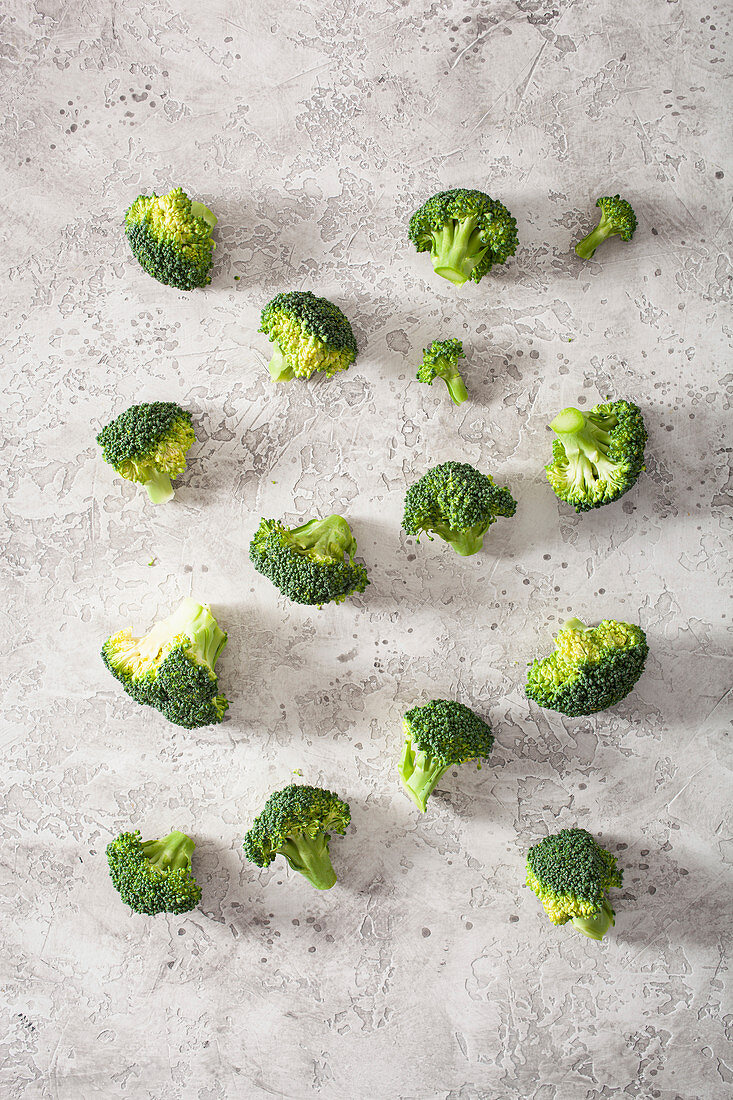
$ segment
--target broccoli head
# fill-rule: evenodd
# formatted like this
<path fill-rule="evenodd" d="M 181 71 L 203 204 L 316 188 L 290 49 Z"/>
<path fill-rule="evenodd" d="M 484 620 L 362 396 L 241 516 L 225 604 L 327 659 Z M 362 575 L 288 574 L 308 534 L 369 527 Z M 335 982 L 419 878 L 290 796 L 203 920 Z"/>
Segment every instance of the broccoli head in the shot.
<path fill-rule="evenodd" d="M 301 378 L 309 379 L 314 372 L 321 372 L 328 378 L 349 368 L 359 351 L 350 323 L 340 308 L 326 298 L 318 297 L 309 291 L 293 291 L 279 294 L 266 305 L 262 312 L 260 331 L 267 335 L 274 346 L 274 353 L 269 364 L 269 370 L 273 381 L 278 382 Z"/>
<path fill-rule="evenodd" d="M 220 629 L 208 607 L 189 597 L 183 600 L 179 607 L 170 617 L 155 624 L 147 634 L 140 638 L 134 637 L 128 629 L 106 639 L 102 651 L 102 659 L 109 670 L 133 699 L 140 704 L 155 707 L 171 722 L 189 729 L 221 722 L 229 704 L 223 695 L 219 695 L 215 664 L 226 643 L 227 635 Z"/>
<path fill-rule="evenodd" d="M 217 221 L 216 216 L 200 202 L 192 202 L 181 188 L 177 186 L 166 195 L 139 196 L 126 212 L 124 225 L 126 236 L 135 257 L 146 272 L 160 282 L 186 291 L 209 284 L 215 244 L 210 234 Z"/>
<path fill-rule="evenodd" d="M 144 485 L 150 499 L 154 503 L 168 502 L 175 494 L 170 480 L 176 478 L 186 469 L 186 453 L 195 441 L 191 414 L 173 402 L 155 402 L 132 406 L 101 430 L 96 440 L 102 448 L 104 458 L 121 477 Z"/>
<path fill-rule="evenodd" d="M 644 451 L 647 435 L 640 409 L 631 402 L 620 400 L 597 405 L 585 413 L 571 407 L 562 410 L 549 426 L 558 437 L 553 443 L 553 461 L 545 467 L 548 481 L 559 498 L 575 507 L 578 513 L 608 504 L 620 498 L 633 486 L 644 469 Z"/>
<path fill-rule="evenodd" d="M 460 188 L 438 193 L 429 198 L 410 218 L 408 235 L 418 252 L 430 251 L 435 273 L 461 286 L 469 279 L 478 283 L 494 264 L 502 264 L 515 253 L 518 245 L 516 221 L 504 205 L 478 190 Z"/>
<path fill-rule="evenodd" d="M 182 832 L 174 831 L 160 840 L 142 841 L 140 831 L 121 833 L 108 844 L 106 851 L 112 881 L 123 902 L 139 914 L 154 915 L 163 912 L 181 914 L 194 909 L 200 901 L 201 890 L 191 872 L 191 857 L 195 847 L 194 842 Z"/>
<path fill-rule="evenodd" d="M 549 920 L 558 926 L 572 920 L 574 926 L 586 936 L 595 940 L 602 940 L 609 927 L 615 924 L 614 913 L 607 896 L 608 888 L 622 886 L 622 871 L 618 869 L 616 857 L 601 847 L 587 831 L 573 827 L 547 837 L 529 849 L 527 861 L 527 884 L 541 901 Z"/>
<path fill-rule="evenodd" d="M 604 710 L 618 703 L 628 695 L 642 674 L 648 651 L 645 633 L 639 626 L 605 619 L 594 627 L 587 627 L 574 617 L 563 625 L 556 637 L 555 651 L 546 658 L 534 660 L 529 670 L 525 695 L 540 705 L 571 717 L 584 716 Z"/>
<path fill-rule="evenodd" d="M 243 845 L 247 859 L 261 867 L 268 867 L 279 853 L 283 855 L 292 869 L 303 875 L 317 890 L 331 889 L 337 880 L 329 853 L 330 834 L 334 832 L 342 835 L 350 822 L 350 809 L 348 804 L 330 791 L 312 786 L 292 784 L 272 794 L 246 835 Z"/>
<path fill-rule="evenodd" d="M 409 488 L 406 495 L 402 526 L 406 533 L 417 536 L 417 542 L 423 532 L 431 539 L 433 533 L 450 544 L 459 555 L 468 556 L 476 553 L 482 548 L 484 535 L 498 516 L 513 517 L 516 510 L 516 503 L 507 487 L 498 488 L 490 475 L 483 474 L 467 463 L 449 461 L 431 469 Z"/>
<path fill-rule="evenodd" d="M 451 700 L 432 700 L 421 706 L 415 706 L 405 713 L 403 723 L 405 738 L 402 755 L 398 769 L 405 789 L 421 812 L 425 812 L 428 799 L 437 784 L 448 769 L 476 759 L 480 768 L 482 759 L 488 758 L 494 739 L 490 727 L 467 706 Z"/>
<path fill-rule="evenodd" d="M 441 378 L 445 382 L 452 400 L 458 406 L 468 398 L 468 392 L 457 366 L 458 359 L 464 356 L 462 341 L 455 339 L 449 339 L 444 341 L 433 341 L 427 348 L 423 349 L 423 361 L 416 375 L 418 381 L 431 385 L 436 377 Z"/>
<path fill-rule="evenodd" d="M 354 562 L 357 544 L 345 519 L 337 514 L 321 519 L 314 519 L 298 527 L 288 529 L 279 521 L 263 518 L 250 544 L 250 559 L 256 570 L 271 581 L 285 596 L 297 603 L 319 607 L 328 602 L 341 603 L 348 595 L 364 592 L 369 582 L 365 566 Z"/>
<path fill-rule="evenodd" d="M 575 246 L 576 254 L 582 259 L 590 259 L 599 245 L 608 238 L 615 235 L 619 235 L 623 241 L 631 241 L 637 226 L 637 219 L 629 202 L 623 199 L 618 195 L 598 198 L 596 204 L 601 210 L 601 217 L 597 226 Z"/>

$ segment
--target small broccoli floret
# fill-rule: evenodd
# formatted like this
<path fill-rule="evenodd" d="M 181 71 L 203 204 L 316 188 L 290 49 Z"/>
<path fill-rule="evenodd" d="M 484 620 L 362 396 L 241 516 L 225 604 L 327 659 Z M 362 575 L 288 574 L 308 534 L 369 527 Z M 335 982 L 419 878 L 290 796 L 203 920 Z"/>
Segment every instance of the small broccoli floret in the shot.
<path fill-rule="evenodd" d="M 181 188 L 177 186 L 166 195 L 139 196 L 126 212 L 124 227 L 133 254 L 146 272 L 161 283 L 183 290 L 189 290 L 209 284 L 215 244 L 210 234 L 217 221 L 216 216 L 200 202 L 192 202 Z"/>
<path fill-rule="evenodd" d="M 337 514 L 321 519 L 314 519 L 296 528 L 288 529 L 279 521 L 263 518 L 250 544 L 250 559 L 256 570 L 271 581 L 285 596 L 297 603 L 319 607 L 328 602 L 341 603 L 348 595 L 364 592 L 369 582 L 365 566 L 354 562 L 357 544 L 345 519 Z"/>
<path fill-rule="evenodd" d="M 525 694 L 541 706 L 572 717 L 589 715 L 610 708 L 627 696 L 642 674 L 648 651 L 645 633 L 639 626 L 605 619 L 595 627 L 588 627 L 574 618 L 565 623 L 557 635 L 555 649 L 551 655 L 530 664 Z"/>
<path fill-rule="evenodd" d="M 484 535 L 498 516 L 513 517 L 516 510 L 516 503 L 507 487 L 500 488 L 496 486 L 492 477 L 481 473 L 469 464 L 449 461 L 431 469 L 409 488 L 406 495 L 402 526 L 406 533 L 417 536 L 417 542 L 423 532 L 431 539 L 433 533 L 450 544 L 460 556 L 470 556 L 482 548 Z"/>
<path fill-rule="evenodd" d="M 326 298 L 318 297 L 309 291 L 295 291 L 279 294 L 266 305 L 262 312 L 260 331 L 267 335 L 274 346 L 274 353 L 268 366 L 273 382 L 287 381 L 297 377 L 309 379 L 314 372 L 319 372 L 330 378 L 337 373 L 348 369 L 357 356 L 358 348 L 350 323 L 340 308 Z"/>
<path fill-rule="evenodd" d="M 139 914 L 154 915 L 163 912 L 181 914 L 194 909 L 200 901 L 201 890 L 191 872 L 191 857 L 195 847 L 194 842 L 182 832 L 174 831 L 160 840 L 141 841 L 140 831 L 120 833 L 107 847 L 106 852 L 112 881 L 123 902 Z"/>
<path fill-rule="evenodd" d="M 416 706 L 404 713 L 403 722 L 405 738 L 402 755 L 398 769 L 405 789 L 421 812 L 425 813 L 428 799 L 437 784 L 448 769 L 476 759 L 480 768 L 482 759 L 488 758 L 494 739 L 490 727 L 467 706 L 451 700 L 432 700 L 421 706 Z"/>
<path fill-rule="evenodd" d="M 247 859 L 261 867 L 268 867 L 279 853 L 283 855 L 292 869 L 303 875 L 317 890 L 331 889 L 337 880 L 329 852 L 330 833 L 334 832 L 343 835 L 351 819 L 349 805 L 332 792 L 321 788 L 304 785 L 292 784 L 272 794 L 246 835 L 243 845 Z"/>
<path fill-rule="evenodd" d="M 173 402 L 155 402 L 132 406 L 101 430 L 97 437 L 98 444 L 102 447 L 104 459 L 125 479 L 143 484 L 152 503 L 165 503 L 175 495 L 170 480 L 177 478 L 186 468 L 186 453 L 195 441 L 191 414 Z"/>
<path fill-rule="evenodd" d="M 598 198 L 596 204 L 602 211 L 600 220 L 597 226 L 575 246 L 576 255 L 584 259 L 590 259 L 599 245 L 608 238 L 615 235 L 619 235 L 623 241 L 631 241 L 638 223 L 632 207 L 628 201 L 624 200 L 618 195 Z"/>
<path fill-rule="evenodd" d="M 435 272 L 455 284 L 462 285 L 469 279 L 478 283 L 494 264 L 502 264 L 515 253 L 518 245 L 516 221 L 503 204 L 480 191 L 460 188 L 437 193 L 427 200 L 411 217 L 409 225 L 409 237 L 419 252 L 430 251 Z"/>
<path fill-rule="evenodd" d="M 215 664 L 226 643 L 227 635 L 218 626 L 207 605 L 202 605 L 192 598 L 186 598 L 170 617 L 155 624 L 147 634 L 140 638 L 134 637 L 128 629 L 106 639 L 102 651 L 102 659 L 109 670 L 136 702 L 156 708 L 171 722 L 189 729 L 221 722 L 229 704 L 224 695 L 219 695 Z"/>
<path fill-rule="evenodd" d="M 433 341 L 427 348 L 423 349 L 423 361 L 416 375 L 418 381 L 431 385 L 436 376 L 444 381 L 455 404 L 459 405 L 468 398 L 468 393 L 461 375 L 456 365 L 459 358 L 464 357 L 462 342 L 456 339 L 450 339 L 443 341 Z"/>
<path fill-rule="evenodd" d="M 587 831 L 573 827 L 549 836 L 529 849 L 527 861 L 527 884 L 540 899 L 548 917 L 553 924 L 560 925 L 572 920 L 574 926 L 586 936 L 595 940 L 602 940 L 609 927 L 615 924 L 615 913 L 607 897 L 608 888 L 622 886 L 622 871 L 618 869 L 616 857 L 601 847 Z"/>
<path fill-rule="evenodd" d="M 564 409 L 549 425 L 558 438 L 553 442 L 553 460 L 545 468 L 548 481 L 559 498 L 574 506 L 580 512 L 603 506 L 620 498 L 633 486 L 644 469 L 644 449 L 647 437 L 641 410 L 631 402 L 620 400 L 598 405 L 585 413 L 571 407 Z"/>

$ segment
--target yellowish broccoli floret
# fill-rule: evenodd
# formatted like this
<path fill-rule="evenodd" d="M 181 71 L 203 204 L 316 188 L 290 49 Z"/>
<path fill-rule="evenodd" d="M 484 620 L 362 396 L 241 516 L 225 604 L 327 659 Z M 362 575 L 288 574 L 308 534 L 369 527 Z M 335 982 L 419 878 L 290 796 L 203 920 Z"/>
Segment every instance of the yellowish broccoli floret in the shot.
<path fill-rule="evenodd" d="M 313 373 L 321 373 L 330 378 L 349 367 L 356 357 L 358 350 L 350 323 L 339 307 L 327 299 L 318 297 L 309 291 L 294 291 L 277 295 L 262 311 L 260 331 L 266 334 L 275 346 L 269 366 L 271 377 L 276 383 L 297 378 L 309 379 Z"/>
<path fill-rule="evenodd" d="M 133 253 L 144 270 L 160 282 L 186 291 L 209 284 L 215 244 L 211 235 L 217 220 L 216 216 L 200 202 L 192 202 L 181 187 L 176 187 L 166 195 L 140 195 L 125 213 L 125 233 Z"/>
<path fill-rule="evenodd" d="M 639 626 L 606 619 L 595 627 L 587 627 L 577 619 L 570 619 L 557 633 L 554 653 L 542 659 L 535 659 L 530 667 L 525 694 L 541 706 L 572 716 L 587 715 L 606 709 L 626 697 L 642 674 L 648 651 L 645 633 Z"/>
<path fill-rule="evenodd" d="M 600 846 L 586 830 L 573 827 L 547 837 L 529 850 L 527 860 L 527 884 L 541 901 L 548 918 L 553 924 L 560 925 L 572 921 L 576 928 L 591 939 L 600 940 L 614 923 L 615 913 L 608 900 L 607 889 L 622 886 L 622 873 L 617 867 L 616 857 Z"/>
<path fill-rule="evenodd" d="M 173 402 L 153 402 L 130 407 L 102 429 L 96 439 L 102 448 L 104 459 L 125 479 L 144 485 L 153 503 L 163 503 L 175 496 L 171 482 L 186 469 L 186 453 L 195 440 L 191 414 Z"/>

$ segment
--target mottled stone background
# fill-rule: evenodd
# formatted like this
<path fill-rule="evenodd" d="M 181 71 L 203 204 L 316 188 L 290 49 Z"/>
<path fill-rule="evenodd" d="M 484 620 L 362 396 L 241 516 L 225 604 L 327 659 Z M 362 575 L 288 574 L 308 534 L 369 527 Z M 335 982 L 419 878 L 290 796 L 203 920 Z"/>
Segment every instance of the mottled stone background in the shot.
<path fill-rule="evenodd" d="M 727 97 L 730 8 L 702 0 L 398 0 L 111 3 L 107 0 L 11 0 L 1 14 L 3 201 L 3 809 L 2 1094 L 26 1100 L 309 1098 L 328 1100 L 722 1100 L 732 1095 L 726 931 L 729 774 L 723 746 L 730 721 L 728 468 L 730 292 Z M 232 707 L 223 725 L 186 733 L 127 700 L 97 656 L 103 637 L 124 625 L 146 628 L 189 593 L 211 603 L 230 640 L 219 667 Z M 638 689 L 621 705 L 592 719 L 569 720 L 526 704 L 523 669 L 570 610 L 582 618 L 627 617 L 647 630 L 652 653 Z M 643 408 L 650 435 L 646 473 L 622 503 L 580 518 L 558 503 L 544 481 L 549 419 L 566 403 L 589 406 L 607 395 L 628 396 Z M 301 517 L 333 510 L 349 516 L 373 582 L 364 596 L 319 612 L 286 604 L 248 564 L 247 545 L 261 515 Z M 579 823 L 617 852 L 625 872 L 615 931 L 600 946 L 549 924 L 523 883 L 524 851 L 548 830 Z M 332 846 L 340 883 L 322 896 L 277 862 L 263 873 L 244 861 L 240 843 L 253 814 L 294 769 L 350 798 L 354 828 Z M 466 183 L 503 199 L 518 219 L 521 246 L 513 262 L 459 291 L 436 277 L 405 240 L 407 216 L 432 191 Z M 498 521 L 482 554 L 463 561 L 438 542 L 417 546 L 399 532 L 404 487 L 431 463 L 462 457 L 508 482 L 520 504 L 515 521 Z M 212 286 L 187 295 L 155 283 L 135 266 L 119 224 L 134 196 L 178 183 L 220 216 Z M 402 710 L 435 694 L 459 697 L 490 718 L 498 738 L 490 767 L 448 775 L 421 821 L 395 780 Z M 335 298 L 351 319 L 364 352 L 348 374 L 333 381 L 272 387 L 257 315 L 271 295 L 307 287 Z M 193 410 L 199 438 L 173 503 L 156 509 L 101 461 L 94 434 L 130 402 L 174 398 Z M 194 834 L 202 907 L 184 918 L 138 918 L 117 900 L 103 853 L 114 832 L 135 827 L 152 836 L 175 826 Z M 422 345 L 447 334 L 465 340 L 470 402 L 460 408 L 412 379 Z M 578 262 L 571 244 L 593 224 L 595 197 L 619 190 L 632 200 L 640 222 L 633 244 L 609 243 L 592 263 Z"/>

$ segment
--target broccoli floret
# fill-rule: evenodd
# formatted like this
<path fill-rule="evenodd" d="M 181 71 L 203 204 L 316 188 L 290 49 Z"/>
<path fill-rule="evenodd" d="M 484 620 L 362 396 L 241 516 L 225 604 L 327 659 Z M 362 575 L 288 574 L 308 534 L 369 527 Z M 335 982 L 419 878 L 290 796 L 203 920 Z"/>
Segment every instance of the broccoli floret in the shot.
<path fill-rule="evenodd" d="M 330 833 L 344 834 L 351 818 L 349 805 L 332 792 L 321 788 L 304 785 L 292 784 L 272 794 L 246 835 L 243 845 L 247 859 L 261 867 L 268 867 L 279 853 L 283 855 L 292 869 L 303 875 L 317 890 L 331 889 L 337 880 L 329 852 Z"/>
<path fill-rule="evenodd" d="M 318 297 L 309 291 L 294 291 L 279 294 L 266 305 L 262 312 L 260 332 L 266 334 L 274 345 L 274 353 L 268 366 L 273 382 L 289 381 L 296 377 L 309 379 L 314 372 L 321 372 L 328 378 L 349 368 L 357 356 L 358 348 L 350 323 L 340 308 L 326 298 Z"/>
<path fill-rule="evenodd" d="M 601 847 L 587 831 L 573 827 L 547 837 L 529 849 L 527 861 L 527 884 L 540 899 L 548 917 L 553 924 L 560 925 L 572 920 L 574 926 L 586 936 L 595 940 L 602 940 L 609 927 L 615 924 L 615 913 L 610 904 L 606 893 L 609 887 L 622 887 L 622 871 L 617 868 L 617 858 Z"/>
<path fill-rule="evenodd" d="M 541 706 L 572 717 L 589 715 L 610 708 L 627 696 L 642 674 L 648 651 L 645 633 L 639 626 L 605 619 L 595 627 L 588 627 L 573 617 L 557 633 L 555 649 L 551 655 L 530 664 L 525 694 Z"/>
<path fill-rule="evenodd" d="M 436 376 L 444 380 L 454 404 L 459 405 L 468 398 L 468 393 L 461 375 L 456 365 L 459 358 L 464 357 L 462 342 L 456 339 L 450 339 L 443 341 L 433 341 L 427 348 L 423 349 L 423 361 L 416 375 L 418 381 L 431 385 Z"/>
<path fill-rule="evenodd" d="M 174 831 L 160 840 L 141 841 L 140 831 L 121 833 L 108 844 L 106 851 L 112 881 L 123 902 L 140 914 L 153 915 L 163 912 L 179 914 L 193 910 L 201 900 L 201 890 L 191 872 L 191 857 L 195 847 L 194 842 L 182 832 Z"/>
<path fill-rule="evenodd" d="M 618 195 L 598 198 L 596 204 L 602 211 L 597 227 L 575 245 L 576 254 L 582 259 L 590 259 L 599 245 L 608 238 L 615 235 L 619 235 L 623 241 L 631 241 L 637 226 L 637 219 L 629 202 L 623 199 Z"/>
<path fill-rule="evenodd" d="M 416 706 L 407 711 L 403 718 L 405 738 L 402 755 L 398 769 L 405 789 L 421 812 L 425 813 L 428 799 L 437 784 L 448 769 L 476 759 L 480 768 L 482 759 L 488 758 L 494 739 L 490 727 L 467 706 L 451 700 L 432 700 L 421 706 Z"/>
<path fill-rule="evenodd" d="M 341 603 L 348 595 L 364 592 L 369 582 L 365 566 L 354 562 L 357 544 L 345 519 L 337 514 L 321 519 L 314 519 L 298 527 L 288 529 L 280 521 L 263 518 L 250 544 L 250 559 L 256 570 L 271 581 L 283 594 L 296 603 L 319 607 L 328 602 Z"/>
<path fill-rule="evenodd" d="M 406 533 L 417 536 L 417 542 L 423 532 L 431 539 L 433 533 L 450 544 L 459 555 L 468 556 L 476 553 L 482 548 L 484 535 L 498 516 L 513 517 L 517 506 L 507 487 L 498 488 L 490 475 L 483 474 L 467 463 L 450 461 L 432 468 L 407 490 L 402 526 Z"/>
<path fill-rule="evenodd" d="M 121 477 L 144 485 L 152 503 L 165 503 L 175 495 L 170 480 L 176 478 L 186 469 L 186 453 L 195 441 L 191 414 L 173 402 L 155 402 L 132 406 L 101 430 L 96 438 L 103 451 L 103 457 Z"/>
<path fill-rule="evenodd" d="M 155 707 L 171 722 L 189 729 L 221 722 L 229 704 L 224 695 L 219 695 L 215 664 L 226 643 L 227 635 L 220 629 L 208 607 L 189 597 L 183 600 L 179 607 L 170 617 L 155 624 L 147 634 L 140 638 L 134 637 L 128 629 L 106 639 L 102 651 L 102 659 L 109 670 L 133 699 L 140 704 Z"/>
<path fill-rule="evenodd" d="M 186 291 L 209 284 L 215 244 L 210 234 L 217 221 L 216 216 L 200 202 L 192 202 L 181 188 L 177 186 L 166 195 L 139 196 L 126 211 L 124 229 L 133 254 L 146 272 L 161 283 Z"/>
<path fill-rule="evenodd" d="M 455 284 L 462 285 L 469 279 L 478 283 L 494 264 L 502 264 L 515 253 L 518 246 L 516 221 L 504 205 L 478 190 L 460 188 L 438 193 L 429 198 L 411 217 L 409 225 L 409 237 L 419 252 L 430 251 L 435 272 Z"/>
<path fill-rule="evenodd" d="M 631 402 L 621 400 L 597 405 L 586 413 L 572 407 L 564 409 L 549 425 L 558 437 L 553 443 L 553 460 L 545 468 L 548 480 L 557 496 L 582 512 L 608 504 L 620 498 L 633 486 L 644 469 L 644 451 L 647 435 L 640 409 Z"/>

